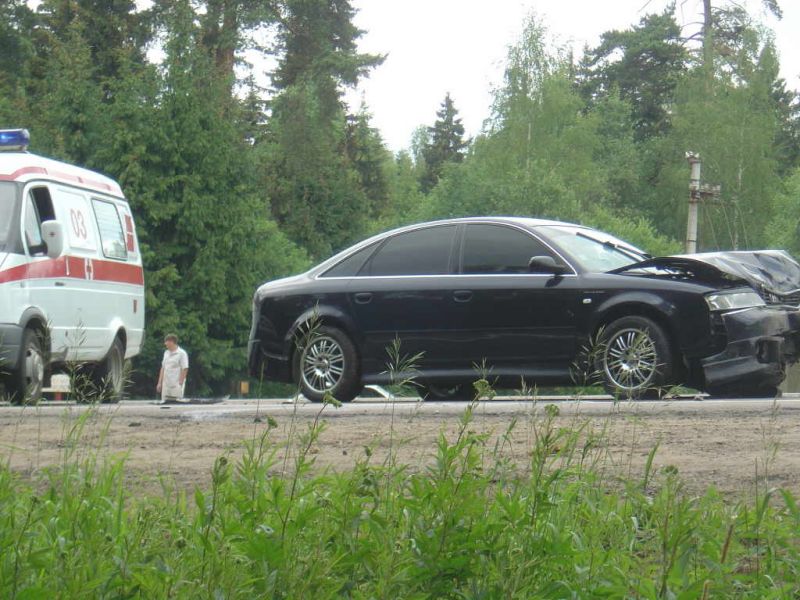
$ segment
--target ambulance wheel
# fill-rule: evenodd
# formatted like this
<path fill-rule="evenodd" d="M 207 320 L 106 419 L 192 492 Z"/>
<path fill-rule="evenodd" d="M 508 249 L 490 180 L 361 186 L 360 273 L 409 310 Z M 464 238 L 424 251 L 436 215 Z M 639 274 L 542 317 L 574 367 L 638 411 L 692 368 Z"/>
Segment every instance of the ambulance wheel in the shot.
<path fill-rule="evenodd" d="M 5 380 L 6 390 L 12 403 L 19 404 L 35 404 L 41 399 L 45 376 L 45 362 L 43 348 L 43 341 L 41 332 L 28 327 L 24 332 L 22 338 L 21 353 L 18 368 L 15 372 L 9 374 Z"/>
<path fill-rule="evenodd" d="M 92 378 L 94 386 L 98 393 L 98 400 L 102 402 L 118 402 L 123 393 L 125 384 L 125 347 L 118 336 L 114 341 L 107 355 L 92 371 Z"/>

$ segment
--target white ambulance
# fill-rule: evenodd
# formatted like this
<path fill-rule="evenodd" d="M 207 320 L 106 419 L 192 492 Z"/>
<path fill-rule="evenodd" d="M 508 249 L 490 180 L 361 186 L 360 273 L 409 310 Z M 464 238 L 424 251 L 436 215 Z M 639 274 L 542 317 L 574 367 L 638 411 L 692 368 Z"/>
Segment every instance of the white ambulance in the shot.
<path fill-rule="evenodd" d="M 140 353 L 144 332 L 144 276 L 132 213 L 118 183 L 96 172 L 27 153 L 28 135 L 26 130 L 4 130 L 0 132 L 0 375 L 7 397 L 16 402 L 38 401 L 50 373 L 69 365 L 82 365 L 81 372 L 86 374 L 112 398 L 118 397 L 124 387 L 124 361 Z"/>

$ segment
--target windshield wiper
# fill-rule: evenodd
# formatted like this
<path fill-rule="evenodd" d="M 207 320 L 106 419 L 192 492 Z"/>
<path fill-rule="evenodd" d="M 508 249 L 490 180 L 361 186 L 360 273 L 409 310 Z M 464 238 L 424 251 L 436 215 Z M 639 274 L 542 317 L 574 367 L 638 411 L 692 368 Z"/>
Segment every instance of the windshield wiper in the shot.
<path fill-rule="evenodd" d="M 576 232 L 575 235 L 592 241 L 597 243 L 601 243 L 604 247 L 611 248 L 634 258 L 647 260 L 647 259 L 652 258 L 652 255 L 634 250 L 635 249 L 629 247 L 620 245 L 610 241 L 611 240 L 602 241 L 595 238 L 582 232 Z"/>

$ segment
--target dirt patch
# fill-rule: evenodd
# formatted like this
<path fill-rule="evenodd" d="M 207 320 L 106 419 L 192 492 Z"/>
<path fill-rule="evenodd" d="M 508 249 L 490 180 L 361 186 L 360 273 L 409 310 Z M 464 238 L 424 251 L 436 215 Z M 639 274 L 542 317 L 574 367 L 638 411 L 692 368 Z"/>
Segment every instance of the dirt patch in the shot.
<path fill-rule="evenodd" d="M 277 472 L 291 468 L 292 455 L 305 431 L 318 417 L 326 426 L 311 450 L 317 469 L 347 469 L 370 453 L 373 464 L 385 461 L 390 452 L 411 469 L 424 469 L 435 458 L 438 436 L 456 437 L 463 405 L 350 406 L 337 410 L 327 406 L 320 416 L 318 407 L 257 406 L 251 403 L 234 410 L 213 412 L 201 407 L 176 407 L 171 411 L 148 405 L 103 408 L 82 420 L 85 409 L 56 407 L 28 409 L 0 406 L 0 458 L 18 472 L 33 474 L 63 461 L 65 456 L 107 458 L 126 456 L 128 477 L 136 493 L 158 490 L 164 477 L 185 489 L 208 486 L 213 461 L 222 454 L 236 461 L 245 443 L 256 439 L 267 429 L 269 416 L 278 423 L 269 435 Z M 571 431 L 582 429 L 581 443 L 592 437 L 595 456 L 602 458 L 601 466 L 613 476 L 641 477 L 650 450 L 658 444 L 654 469 L 677 468 L 689 491 L 699 493 L 712 485 L 729 495 L 748 497 L 766 485 L 787 488 L 800 495 L 800 400 L 774 404 L 668 403 L 617 406 L 569 403 L 558 404 L 560 413 L 553 425 Z M 544 404 L 516 403 L 505 407 L 487 403 L 478 407 L 468 429 L 487 435 L 486 460 L 496 460 L 495 448 L 525 470 L 545 418 Z M 513 420 L 516 426 L 507 433 Z"/>

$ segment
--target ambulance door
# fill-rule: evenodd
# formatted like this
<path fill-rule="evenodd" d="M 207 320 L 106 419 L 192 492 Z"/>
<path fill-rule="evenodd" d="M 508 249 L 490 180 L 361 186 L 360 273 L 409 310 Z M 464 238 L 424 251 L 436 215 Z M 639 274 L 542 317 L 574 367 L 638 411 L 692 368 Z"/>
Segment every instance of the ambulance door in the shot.
<path fill-rule="evenodd" d="M 56 259 L 49 258 L 46 253 L 46 247 L 41 232 L 41 225 L 44 221 L 57 219 L 50 191 L 47 186 L 39 184 L 28 187 L 25 192 L 22 216 L 24 248 L 28 259 L 23 285 L 27 288 L 28 307 L 46 319 L 50 338 L 50 346 L 54 360 L 62 360 L 67 351 L 68 339 L 74 335 L 74 317 L 71 307 L 72 290 L 67 273 L 66 257 L 62 256 Z"/>
<path fill-rule="evenodd" d="M 131 270 L 128 247 L 122 219 L 116 202 L 110 199 L 92 196 L 91 203 L 99 234 L 99 258 L 94 269 L 94 287 L 103 297 L 104 305 L 102 311 L 97 311 L 97 318 L 92 324 L 98 328 L 104 353 L 110 348 L 118 328 L 122 326 L 128 331 L 131 326 L 134 307 L 138 310 L 133 293 L 134 288 L 129 281 Z"/>
<path fill-rule="evenodd" d="M 102 351 L 102 332 L 98 332 L 98 313 L 103 313 L 104 298 L 97 291 L 94 281 L 94 264 L 99 250 L 98 237 L 89 199 L 82 191 L 64 186 L 53 186 L 51 189 L 57 216 L 65 233 L 65 247 L 63 256 L 65 280 L 60 288 L 63 292 L 61 314 L 64 321 L 63 348 L 65 352 L 64 360 L 73 361 L 96 360 Z"/>

